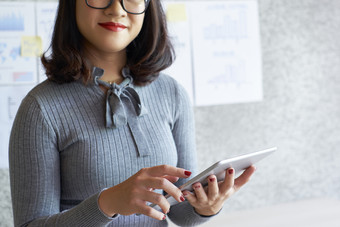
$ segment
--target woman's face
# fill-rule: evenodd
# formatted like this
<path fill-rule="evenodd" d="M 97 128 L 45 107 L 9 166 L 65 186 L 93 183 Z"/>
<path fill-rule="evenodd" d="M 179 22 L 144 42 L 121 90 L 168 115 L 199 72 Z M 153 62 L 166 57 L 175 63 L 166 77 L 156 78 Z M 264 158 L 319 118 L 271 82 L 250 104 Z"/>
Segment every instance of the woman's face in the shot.
<path fill-rule="evenodd" d="M 138 35 L 142 27 L 144 19 L 144 14 L 137 15 L 129 14 L 123 9 L 119 0 L 115 0 L 109 8 L 105 9 L 94 9 L 87 6 L 85 0 L 76 0 L 76 20 L 79 31 L 83 36 L 86 47 L 93 51 L 104 53 L 115 53 L 125 51 L 125 49 Z"/>

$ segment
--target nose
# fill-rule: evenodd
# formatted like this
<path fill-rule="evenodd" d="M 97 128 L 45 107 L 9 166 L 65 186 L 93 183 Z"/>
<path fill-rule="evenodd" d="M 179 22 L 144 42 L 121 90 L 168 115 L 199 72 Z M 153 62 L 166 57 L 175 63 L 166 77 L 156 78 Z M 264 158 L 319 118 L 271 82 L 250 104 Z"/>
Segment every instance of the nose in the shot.
<path fill-rule="evenodd" d="M 113 0 L 112 4 L 111 4 L 108 8 L 104 9 L 105 14 L 113 16 L 117 16 L 117 15 L 121 16 L 125 16 L 127 14 L 125 10 L 123 9 L 121 0 Z"/>

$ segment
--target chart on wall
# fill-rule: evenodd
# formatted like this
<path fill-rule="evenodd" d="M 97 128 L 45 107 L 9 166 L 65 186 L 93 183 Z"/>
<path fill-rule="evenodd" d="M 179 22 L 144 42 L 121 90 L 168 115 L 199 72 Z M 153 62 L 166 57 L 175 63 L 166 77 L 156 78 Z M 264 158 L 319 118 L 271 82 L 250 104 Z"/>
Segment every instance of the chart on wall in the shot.
<path fill-rule="evenodd" d="M 36 5 L 36 27 L 38 36 L 41 37 L 42 41 L 42 50 L 48 52 L 46 53 L 47 57 L 51 52 L 49 48 L 54 26 L 55 16 L 58 4 L 54 2 L 44 2 L 46 3 Z M 38 61 L 38 81 L 42 81 L 46 79 L 46 76 L 44 70 L 40 61 Z"/>
<path fill-rule="evenodd" d="M 185 88 L 188 93 L 192 103 L 194 103 L 193 76 L 192 66 L 190 32 L 190 28 L 188 7 L 186 2 L 171 2 L 165 1 L 164 6 L 166 13 L 168 25 L 168 29 L 170 34 L 170 38 L 172 42 L 175 49 L 176 57 L 175 61 L 172 66 L 163 72 L 167 74 L 174 78 Z"/>
<path fill-rule="evenodd" d="M 209 1 L 208 5 L 206 1 L 190 6 L 191 16 L 196 22 L 191 25 L 192 32 L 194 72 L 195 77 L 196 105 L 215 105 L 219 104 L 258 101 L 262 99 L 262 81 L 260 43 L 259 35 L 258 14 L 257 5 L 255 1 L 241 2 L 243 1 L 223 2 L 219 1 L 213 2 Z"/>
<path fill-rule="evenodd" d="M 166 69 L 165 73 L 177 80 L 187 91 L 192 102 L 196 106 L 201 106 L 260 101 L 262 100 L 262 78 L 258 9 L 257 0 L 213 1 L 170 1 L 162 1 L 168 24 L 169 36 L 173 44 L 176 54 L 176 60 L 170 68 Z M 0 126 L 0 168 L 8 168 L 8 145 L 11 127 L 18 108 L 22 100 L 29 91 L 40 82 L 46 79 L 45 73 L 38 57 L 44 52 L 50 53 L 49 47 L 51 40 L 58 2 L 0 2 Z"/>
<path fill-rule="evenodd" d="M 257 1 L 253 0 L 238 1 L 188 1 L 184 2 L 173 1 L 166 4 L 169 25 L 170 37 L 174 37 L 174 43 L 177 54 L 178 61 L 168 70 L 174 77 L 180 81 L 184 81 L 183 85 L 186 87 L 188 92 L 192 92 L 193 101 L 196 106 L 218 105 L 224 104 L 262 101 L 262 67 L 258 9 Z M 191 72 L 192 78 L 187 77 Z"/>
<path fill-rule="evenodd" d="M 28 84 L 37 82 L 37 60 L 28 56 L 22 55 L 21 50 L 22 52 L 21 44 L 26 41 L 24 37 L 35 36 L 35 24 L 34 5 L 30 3 L 25 3 L 19 2 L 17 3 L 2 3 L 0 9 L 0 85 Z"/>

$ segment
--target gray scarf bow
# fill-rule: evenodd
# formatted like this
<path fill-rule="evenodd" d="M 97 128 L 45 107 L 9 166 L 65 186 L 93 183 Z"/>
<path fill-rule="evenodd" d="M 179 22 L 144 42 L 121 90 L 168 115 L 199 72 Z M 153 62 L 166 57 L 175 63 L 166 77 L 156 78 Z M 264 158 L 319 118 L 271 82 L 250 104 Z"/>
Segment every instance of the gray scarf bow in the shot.
<path fill-rule="evenodd" d="M 100 79 L 104 72 L 101 68 L 94 68 L 93 73 L 95 85 L 102 85 L 110 89 L 107 91 L 106 100 L 106 127 L 115 129 L 123 126 L 128 125 L 130 129 L 136 143 L 138 150 L 140 156 L 145 156 L 149 155 L 149 151 L 147 142 L 140 126 L 138 118 L 146 113 L 146 109 L 142 106 L 140 98 L 138 94 L 134 88 L 130 87 L 133 80 L 131 76 L 127 75 L 126 71 L 123 71 L 123 75 L 125 78 L 121 84 L 111 83 L 106 82 L 101 80 Z"/>

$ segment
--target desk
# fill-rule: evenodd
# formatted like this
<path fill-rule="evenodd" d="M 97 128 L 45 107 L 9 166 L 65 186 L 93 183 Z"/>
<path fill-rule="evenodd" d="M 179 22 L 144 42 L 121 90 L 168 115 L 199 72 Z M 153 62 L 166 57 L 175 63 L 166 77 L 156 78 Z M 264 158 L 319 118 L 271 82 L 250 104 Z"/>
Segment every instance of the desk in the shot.
<path fill-rule="evenodd" d="M 340 201 L 328 199 L 312 199 L 314 200 L 299 201 L 297 202 L 281 204 L 273 206 L 260 208 L 253 210 L 237 211 L 228 213 L 226 212 L 220 214 L 207 223 L 199 226 L 204 227 L 340 227 Z M 172 223 L 170 223 L 170 227 L 177 226 Z"/>

